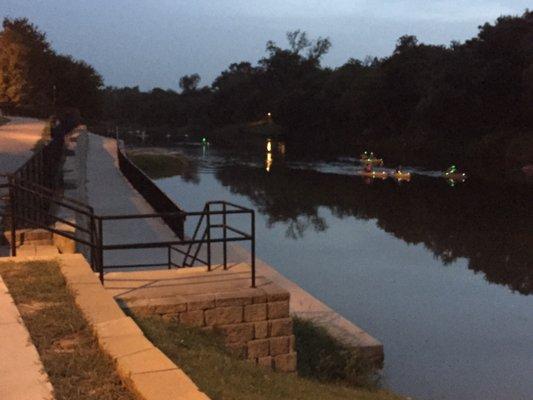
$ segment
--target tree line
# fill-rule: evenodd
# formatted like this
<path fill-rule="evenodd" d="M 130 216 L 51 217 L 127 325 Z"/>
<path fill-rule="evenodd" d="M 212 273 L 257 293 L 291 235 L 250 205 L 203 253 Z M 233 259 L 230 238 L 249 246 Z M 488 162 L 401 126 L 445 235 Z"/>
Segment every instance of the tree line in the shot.
<path fill-rule="evenodd" d="M 69 56 L 58 55 L 52 50 L 43 33 L 25 19 L 5 20 L 0 35 L 0 106 L 44 114 L 56 105 L 78 107 L 85 117 L 115 125 L 151 130 L 167 138 L 184 134 L 208 135 L 211 142 L 236 145 L 259 133 L 273 131 L 259 128 L 275 125 L 289 143 L 309 151 L 316 149 L 355 154 L 366 149 L 381 153 L 386 158 L 405 163 L 440 163 L 459 161 L 480 166 L 502 162 L 511 167 L 533 163 L 533 111 L 533 13 L 527 10 L 520 16 L 505 16 L 479 27 L 478 35 L 462 43 L 454 42 L 446 46 L 420 43 L 415 36 L 406 35 L 399 38 L 392 54 L 382 58 L 350 59 L 341 67 L 331 68 L 321 66 L 321 60 L 331 47 L 329 38 L 310 39 L 306 33 L 299 30 L 287 33 L 287 45 L 283 47 L 271 41 L 267 42 L 265 56 L 253 64 L 247 61 L 233 63 L 208 86 L 201 86 L 198 73 L 181 77 L 179 90 L 157 88 L 143 92 L 137 87 L 103 87 L 102 79 L 92 67 Z"/>
<path fill-rule="evenodd" d="M 150 127 L 187 127 L 204 135 L 208 132 L 210 140 L 216 142 L 232 132 L 232 141 L 245 140 L 247 123 L 264 120 L 268 112 L 274 122 L 281 127 L 288 143 L 305 144 L 305 152 L 313 148 L 352 152 L 369 148 L 399 162 L 441 163 L 460 161 L 470 166 L 503 165 L 513 168 L 533 162 L 533 14 L 526 10 L 522 16 L 505 16 L 479 27 L 478 35 L 463 43 L 453 42 L 447 46 L 420 43 L 415 36 L 406 35 L 399 38 L 392 55 L 382 58 L 350 59 L 338 68 L 321 67 L 320 60 L 332 45 L 327 38 L 309 39 L 305 32 L 297 31 L 287 33 L 288 46 L 283 48 L 271 41 L 266 44 L 266 55 L 254 65 L 246 61 L 232 64 L 215 79 L 211 86 L 199 87 L 200 77 L 196 74 L 180 79 L 181 92 L 156 88 L 148 92 L 142 92 L 136 87 L 117 88 L 109 87 L 105 89 L 104 119 Z"/>
<path fill-rule="evenodd" d="M 34 25 L 25 18 L 10 19 L 4 18 L 0 35 L 0 107 L 4 112 L 29 116 L 46 117 L 59 111 L 78 109 L 87 117 L 97 117 L 101 113 L 103 80 L 93 67 L 83 61 L 77 60 L 68 55 L 59 54 L 53 50 L 45 35 Z"/>

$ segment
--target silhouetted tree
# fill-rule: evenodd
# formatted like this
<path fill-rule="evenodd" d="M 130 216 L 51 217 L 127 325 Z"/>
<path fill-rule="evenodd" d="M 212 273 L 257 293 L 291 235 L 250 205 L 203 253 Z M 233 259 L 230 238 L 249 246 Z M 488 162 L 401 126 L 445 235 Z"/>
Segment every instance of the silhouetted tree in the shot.
<path fill-rule="evenodd" d="M 328 150 L 352 154 L 362 148 L 372 147 L 389 159 L 404 163 L 429 163 L 442 167 L 451 162 L 474 165 L 482 160 L 483 165 L 501 163 L 503 155 L 510 168 L 533 162 L 533 152 L 529 157 L 515 150 L 533 147 L 533 22 L 533 13 L 526 10 L 522 16 L 501 17 L 493 24 L 481 25 L 478 35 L 465 43 L 453 42 L 448 46 L 429 45 L 419 42 L 415 35 L 400 36 L 392 55 L 383 58 L 367 57 L 362 61 L 353 59 L 335 69 L 321 67 L 320 61 L 332 45 L 328 38 L 310 39 L 304 31 L 296 30 L 287 33 L 287 48 L 280 47 L 273 40 L 266 43 L 266 54 L 254 66 L 249 62 L 233 63 L 216 78 L 210 88 L 198 89 L 199 78 L 198 74 L 186 75 L 180 80 L 181 94 L 138 93 L 135 104 L 117 106 L 117 113 L 124 116 L 123 107 L 146 109 L 144 102 L 154 109 L 151 118 L 141 118 L 144 122 L 157 125 L 200 126 L 204 129 L 216 129 L 232 138 L 224 143 L 241 142 L 240 138 L 251 135 L 243 126 L 263 121 L 269 111 L 273 117 L 269 121 L 281 126 L 288 142 L 305 143 L 306 152 L 315 147 L 320 151 Z M 117 100 L 114 89 L 105 93 Z"/>
<path fill-rule="evenodd" d="M 180 78 L 179 85 L 183 92 L 184 93 L 189 93 L 196 90 L 201 79 L 199 75 L 195 73 L 196 74 L 186 75 Z"/>

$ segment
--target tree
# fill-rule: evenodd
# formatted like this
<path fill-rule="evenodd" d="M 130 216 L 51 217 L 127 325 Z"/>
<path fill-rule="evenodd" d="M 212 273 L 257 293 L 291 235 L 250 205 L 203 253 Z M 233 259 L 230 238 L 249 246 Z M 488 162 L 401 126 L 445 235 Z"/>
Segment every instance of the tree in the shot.
<path fill-rule="evenodd" d="M 74 107 L 83 111 L 85 116 L 92 117 L 99 115 L 102 103 L 102 94 L 101 90 L 103 83 L 101 76 L 95 71 L 93 67 L 82 61 L 74 60 L 71 56 L 55 55 L 51 64 L 51 82 L 55 90 L 54 98 L 55 106 L 60 107 Z"/>
<path fill-rule="evenodd" d="M 199 75 L 200 74 L 195 73 L 190 75 L 185 75 L 180 78 L 179 85 L 183 92 L 184 93 L 189 93 L 197 90 L 198 85 L 201 79 Z"/>
<path fill-rule="evenodd" d="M 416 36 L 412 35 L 402 35 L 397 41 L 396 48 L 395 46 L 394 54 L 399 54 L 408 50 L 416 48 L 418 45 L 418 40 Z"/>
<path fill-rule="evenodd" d="M 44 33 L 40 32 L 37 27 L 24 18 L 18 19 L 10 19 L 6 18 L 3 22 L 3 28 L 0 32 L 0 103 L 17 112 L 39 116 L 45 116 L 54 111 L 54 106 L 74 107 L 90 116 L 96 116 L 99 110 L 101 99 L 102 78 L 91 66 L 84 62 L 75 60 L 71 57 L 56 54 L 51 48 Z"/>
<path fill-rule="evenodd" d="M 8 106 L 42 111 L 49 103 L 53 89 L 50 83 L 50 63 L 53 55 L 44 33 L 39 32 L 37 28 L 25 18 L 15 19 L 6 18 L 3 22 L 3 29 L 0 33 L 0 101 Z"/>

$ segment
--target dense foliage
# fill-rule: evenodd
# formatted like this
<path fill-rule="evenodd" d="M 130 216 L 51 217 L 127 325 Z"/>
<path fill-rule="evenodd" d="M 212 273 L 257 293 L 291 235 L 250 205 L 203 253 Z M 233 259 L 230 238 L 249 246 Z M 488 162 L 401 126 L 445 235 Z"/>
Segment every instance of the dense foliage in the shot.
<path fill-rule="evenodd" d="M 254 65 L 249 62 L 233 63 L 216 78 L 211 86 L 200 87 L 199 74 L 185 75 L 180 80 L 181 92 L 156 88 L 148 92 L 140 91 L 138 87 L 102 88 L 102 79 L 95 70 L 84 62 L 54 52 L 43 33 L 25 19 L 5 19 L 0 34 L 0 107 L 7 111 L 44 116 L 66 106 L 80 109 L 83 115 L 138 130 L 151 130 L 150 134 L 170 141 L 179 136 L 209 135 L 210 142 L 235 145 L 262 135 L 283 132 L 289 144 L 304 145 L 306 153 L 314 150 L 357 154 L 360 150 L 371 149 L 393 162 L 443 166 L 450 162 L 459 162 L 479 171 L 494 163 L 512 170 L 533 162 L 533 23 L 533 12 L 527 11 L 521 16 L 500 17 L 495 23 L 482 25 L 477 36 L 463 43 L 452 42 L 450 46 L 427 45 L 408 35 L 400 37 L 393 53 L 385 58 L 352 59 L 335 69 L 321 67 L 320 60 L 332 45 L 327 38 L 309 39 L 305 32 L 297 31 L 287 33 L 288 47 L 283 48 L 270 41 L 266 45 L 266 55 Z"/>
<path fill-rule="evenodd" d="M 526 11 L 522 16 L 501 17 L 493 24 L 481 25 L 478 36 L 463 43 L 452 42 L 450 46 L 429 45 L 418 42 L 415 36 L 404 36 L 399 39 L 392 55 L 381 59 L 369 58 L 363 61 L 352 59 L 337 69 L 321 68 L 320 58 L 331 47 L 328 39 L 309 40 L 304 32 L 297 31 L 288 33 L 289 48 L 284 49 L 271 42 L 267 42 L 267 54 L 255 66 L 248 62 L 233 63 L 217 77 L 211 87 L 196 88 L 200 78 L 196 75 L 182 77 L 182 93 L 157 88 L 146 93 L 136 88 L 106 88 L 105 118 L 120 123 L 131 123 L 143 126 L 189 127 L 193 132 L 211 130 L 210 137 L 213 141 L 228 131 L 227 127 L 239 127 L 263 119 L 271 111 L 273 121 L 282 127 L 288 141 L 331 150 L 348 149 L 352 152 L 368 147 L 405 163 L 414 158 L 419 162 L 460 160 L 464 162 L 487 164 L 505 160 L 514 167 L 532 162 L 533 90 L 533 12 Z"/>
<path fill-rule="evenodd" d="M 56 111 L 66 107 L 79 109 L 85 116 L 95 116 L 100 112 L 102 79 L 91 66 L 82 61 L 75 60 L 71 57 L 57 54 L 51 47 L 44 34 L 26 19 L 11 19 L 5 18 L 0 33 L 0 107 L 11 113 L 40 116 L 47 116 Z"/>

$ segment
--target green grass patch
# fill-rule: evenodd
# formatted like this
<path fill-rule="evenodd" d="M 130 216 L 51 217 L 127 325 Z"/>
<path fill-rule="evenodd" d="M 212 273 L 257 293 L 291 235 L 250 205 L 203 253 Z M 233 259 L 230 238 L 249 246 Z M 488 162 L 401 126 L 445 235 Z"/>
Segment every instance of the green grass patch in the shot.
<path fill-rule="evenodd" d="M 134 315 L 135 320 L 150 340 L 189 375 L 201 389 L 213 400 L 284 400 L 288 399 L 303 400 L 320 398 L 322 400 L 342 399 L 361 400 L 392 400 L 401 398 L 386 391 L 349 387 L 339 381 L 327 383 L 319 380 L 300 377 L 295 374 L 279 373 L 255 366 L 244 360 L 239 359 L 224 347 L 220 336 L 212 332 L 205 332 L 197 328 L 190 328 L 171 321 L 166 321 L 159 317 L 139 317 Z"/>
<path fill-rule="evenodd" d="M 358 351 L 343 344 L 328 333 L 326 329 L 307 320 L 294 318 L 294 333 L 296 337 L 296 350 L 298 354 L 298 373 L 303 377 L 307 377 L 323 381 L 337 382 L 356 387 L 365 387 L 371 389 L 377 387 L 379 383 L 379 375 L 377 370 L 367 358 L 361 357 Z"/>
<path fill-rule="evenodd" d="M 157 179 L 179 175 L 181 175 L 187 178 L 193 178 L 196 173 L 196 167 L 193 162 L 183 155 L 174 153 L 170 154 L 160 153 L 145 153 L 137 151 L 129 151 L 128 156 L 137 166 L 153 179 Z"/>
<path fill-rule="evenodd" d="M 111 359 L 101 352 L 95 339 L 86 322 L 77 308 L 56 262 L 0 263 L 0 273 L 10 292 L 21 314 L 25 324 L 38 351 L 53 388 L 56 400 L 135 400 L 134 396 L 124 387 L 115 370 Z"/>

